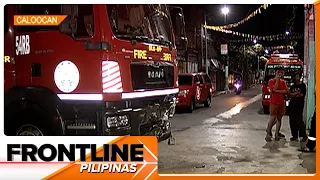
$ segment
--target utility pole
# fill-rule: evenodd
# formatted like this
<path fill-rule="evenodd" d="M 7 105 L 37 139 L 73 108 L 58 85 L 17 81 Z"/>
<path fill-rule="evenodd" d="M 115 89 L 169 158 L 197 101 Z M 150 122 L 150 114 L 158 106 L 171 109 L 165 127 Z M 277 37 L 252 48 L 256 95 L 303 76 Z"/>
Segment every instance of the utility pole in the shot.
<path fill-rule="evenodd" d="M 248 85 L 247 87 L 248 81 L 247 74 L 247 68 L 244 72 L 244 69 L 243 71 L 242 69 L 243 73 L 242 77 L 243 76 L 242 78 L 244 82 L 245 86 L 245 89 L 247 89 Z M 248 66 L 247 64 L 246 53 L 246 46 L 244 43 L 244 47 L 243 52 L 244 50 L 243 55 L 243 63 L 246 69 Z"/>
<path fill-rule="evenodd" d="M 204 58 L 203 43 L 204 29 L 204 27 L 202 23 L 201 24 L 201 35 L 200 33 L 201 39 L 201 73 L 203 70 L 204 65 L 205 67 Z M 205 18 L 205 15 L 204 16 Z"/>
<path fill-rule="evenodd" d="M 258 54 L 258 64 L 257 62 L 258 66 L 257 68 L 259 75 L 260 73 L 260 64 L 259 66 L 260 62 L 260 58 Z"/>
<path fill-rule="evenodd" d="M 246 56 L 243 56 L 243 60 L 240 62 L 242 62 L 241 65 L 242 69 L 241 67 L 242 71 L 241 70 L 242 77 L 243 82 L 244 80 L 244 57 Z M 243 54 L 245 54 L 245 45 L 244 43 L 243 50 Z"/>
<path fill-rule="evenodd" d="M 260 72 L 260 57 L 258 53 L 257 62 L 257 73 L 255 79 L 255 83 L 258 83 L 261 75 Z"/>
<path fill-rule="evenodd" d="M 229 77 L 229 60 L 228 53 L 229 53 L 227 50 L 226 59 L 225 74 L 225 90 L 229 90 L 229 79 L 228 81 Z M 225 24 L 227 24 L 227 14 L 225 14 Z M 229 45 L 227 41 L 227 49 Z"/>
<path fill-rule="evenodd" d="M 205 26 L 205 30 L 204 28 L 205 32 L 204 30 L 205 34 L 205 61 L 206 73 L 209 74 L 209 67 L 208 58 L 208 54 L 207 39 L 207 30 L 206 26 L 207 24 L 206 19 L 207 19 L 205 14 L 204 13 Z"/>

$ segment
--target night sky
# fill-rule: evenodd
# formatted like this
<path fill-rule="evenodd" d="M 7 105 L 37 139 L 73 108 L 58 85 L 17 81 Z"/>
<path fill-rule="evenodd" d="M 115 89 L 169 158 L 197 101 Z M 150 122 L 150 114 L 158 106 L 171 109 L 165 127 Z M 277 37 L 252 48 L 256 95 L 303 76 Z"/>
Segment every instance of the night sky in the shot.
<path fill-rule="evenodd" d="M 231 30 L 244 33 L 261 36 L 265 36 L 270 35 L 284 33 L 287 29 L 287 19 L 293 18 L 293 6 L 297 7 L 296 11 L 296 15 L 294 23 L 294 28 L 292 32 L 303 34 L 304 32 L 304 5 L 270 5 L 267 9 L 263 9 L 261 14 L 255 16 L 245 23 Z M 241 20 L 247 16 L 261 6 L 261 3 L 256 5 L 227 5 L 230 11 L 227 17 L 227 24 L 235 23 Z M 224 25 L 224 16 L 221 12 L 221 8 L 225 5 L 201 5 L 205 10 L 208 16 L 207 21 L 208 25 Z M 285 45 L 285 41 L 274 41 L 270 42 L 258 42 L 265 46 Z M 299 54 L 303 55 L 303 39 L 302 39 L 298 41 L 298 45 L 296 49 Z M 233 37 L 238 39 L 242 37 L 240 37 Z"/>
<path fill-rule="evenodd" d="M 266 10 L 262 10 L 262 14 L 259 14 L 252 18 L 244 24 L 237 27 L 233 29 L 234 31 L 245 32 L 250 34 L 261 35 L 259 36 L 283 33 L 286 31 L 286 18 L 290 18 L 293 16 L 292 9 L 292 5 L 270 5 Z M 261 6 L 260 4 L 258 5 L 227 5 L 230 10 L 227 19 L 227 23 L 235 23 L 241 20 L 255 10 Z M 208 24 L 217 25 L 224 25 L 224 16 L 221 12 L 221 8 L 225 5 L 206 5 L 205 8 L 207 13 L 210 18 L 208 18 Z M 297 7 L 295 25 L 295 32 L 303 33 L 304 30 L 303 25 L 304 24 L 303 20 L 304 18 L 303 5 L 294 5 Z"/>

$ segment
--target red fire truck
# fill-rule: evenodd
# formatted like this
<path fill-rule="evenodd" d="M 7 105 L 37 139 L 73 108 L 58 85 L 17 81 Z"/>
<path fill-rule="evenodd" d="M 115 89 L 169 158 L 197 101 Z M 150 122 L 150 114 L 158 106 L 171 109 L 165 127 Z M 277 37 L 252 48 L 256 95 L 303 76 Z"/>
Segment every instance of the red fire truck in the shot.
<path fill-rule="evenodd" d="M 5 116 L 4 123 L 6 135 L 56 136 L 63 135 L 148 135 L 157 136 L 159 140 L 168 139 L 171 135 L 171 125 L 169 119 L 174 113 L 171 109 L 175 108 L 178 90 L 176 53 L 173 30 L 168 10 L 166 5 L 6 5 L 5 10 L 5 65 L 4 83 L 5 89 Z M 69 15 L 59 26 L 13 26 L 13 14 L 18 15 Z"/>
<path fill-rule="evenodd" d="M 265 68 L 264 81 L 262 87 L 262 104 L 264 111 L 266 115 L 269 111 L 270 97 L 270 90 L 268 86 L 268 83 L 270 79 L 275 77 L 275 68 L 279 66 L 283 67 L 285 72 L 283 77 L 287 84 L 289 88 L 292 83 L 292 75 L 297 71 L 303 72 L 303 63 L 299 58 L 297 54 L 272 54 L 270 59 L 266 62 Z M 287 107 L 289 103 L 289 99 L 287 99 L 286 103 Z"/>

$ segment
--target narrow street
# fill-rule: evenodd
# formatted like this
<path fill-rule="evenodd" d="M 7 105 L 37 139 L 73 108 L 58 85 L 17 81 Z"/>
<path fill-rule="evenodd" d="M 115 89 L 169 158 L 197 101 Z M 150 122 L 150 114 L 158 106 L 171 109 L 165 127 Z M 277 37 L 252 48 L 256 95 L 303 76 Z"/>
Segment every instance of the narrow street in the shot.
<path fill-rule="evenodd" d="M 286 140 L 274 141 L 266 143 L 264 139 L 266 126 L 269 119 L 269 116 L 262 113 L 261 104 L 261 91 L 260 86 L 242 92 L 238 97 L 235 93 L 217 96 L 213 98 L 211 108 L 200 107 L 192 113 L 177 113 L 172 121 L 173 131 L 176 141 L 176 145 L 168 145 L 166 141 L 159 143 L 159 173 L 179 173 L 194 172 L 223 173 L 227 172 L 240 173 L 307 173 L 315 173 L 315 153 L 302 153 L 297 150 L 300 146 L 300 142 L 289 142 L 290 134 L 290 130 L 287 115 L 283 119 L 282 131 L 286 136 Z"/>

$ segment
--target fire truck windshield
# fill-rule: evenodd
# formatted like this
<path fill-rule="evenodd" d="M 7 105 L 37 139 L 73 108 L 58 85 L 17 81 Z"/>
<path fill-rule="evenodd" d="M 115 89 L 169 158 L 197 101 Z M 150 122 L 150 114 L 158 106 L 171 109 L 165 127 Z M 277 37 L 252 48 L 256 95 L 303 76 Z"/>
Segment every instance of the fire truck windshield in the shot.
<path fill-rule="evenodd" d="M 171 25 L 169 16 L 165 5 L 154 5 L 150 4 L 142 5 L 121 5 L 111 4 L 107 6 L 108 14 L 110 23 L 114 34 L 117 38 L 122 39 L 136 40 L 138 41 L 156 43 L 169 46 L 172 42 Z"/>
<path fill-rule="evenodd" d="M 286 81 L 290 81 L 292 79 L 292 75 L 296 72 L 298 71 L 302 72 L 302 67 L 301 65 L 291 64 L 285 64 L 287 65 L 279 64 L 270 64 L 268 65 L 267 65 L 265 73 L 265 81 L 269 82 L 268 81 L 272 78 L 275 77 L 275 68 L 279 66 L 282 66 L 284 69 L 284 77 L 283 77 Z"/>

